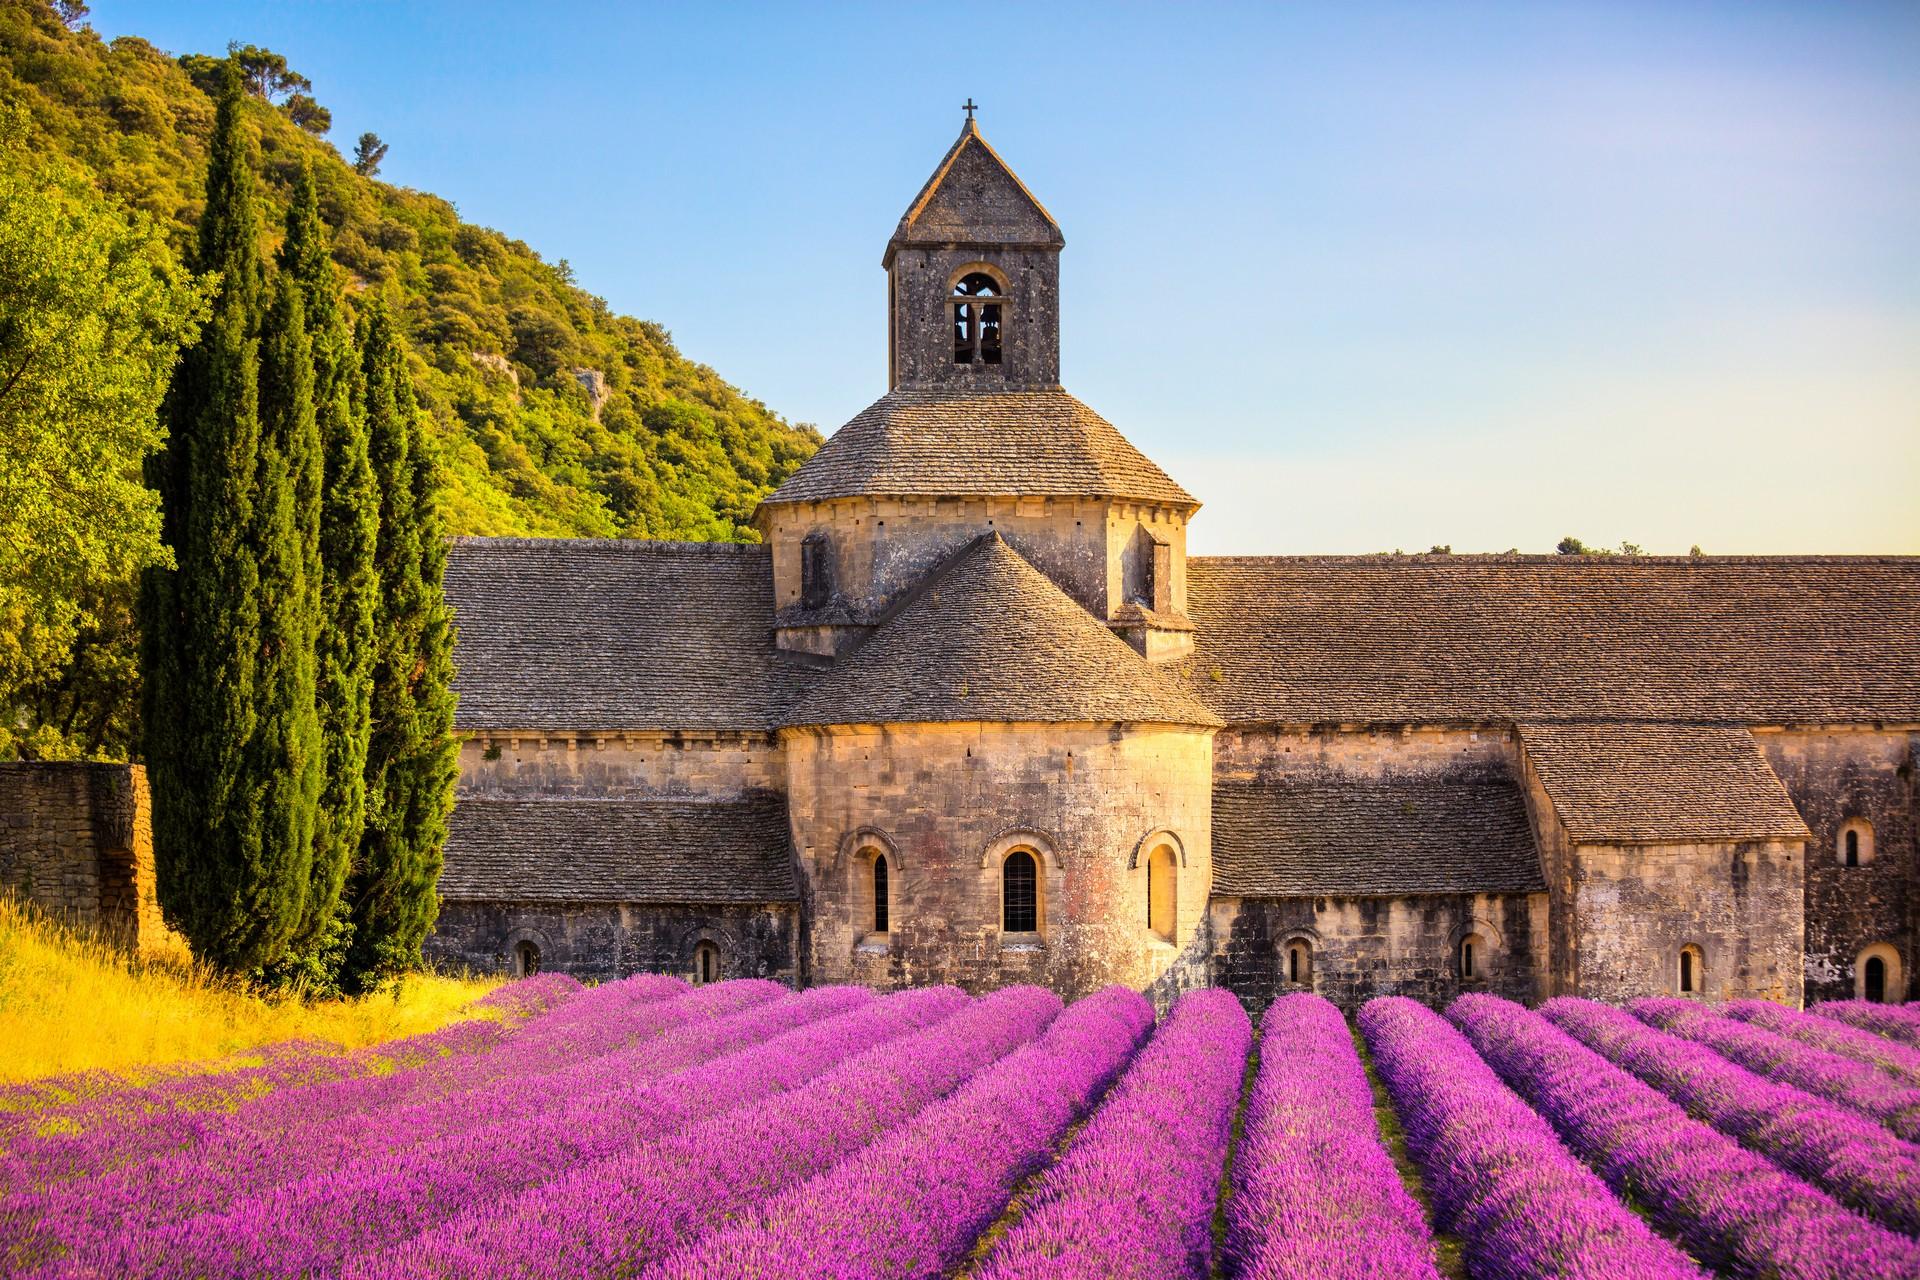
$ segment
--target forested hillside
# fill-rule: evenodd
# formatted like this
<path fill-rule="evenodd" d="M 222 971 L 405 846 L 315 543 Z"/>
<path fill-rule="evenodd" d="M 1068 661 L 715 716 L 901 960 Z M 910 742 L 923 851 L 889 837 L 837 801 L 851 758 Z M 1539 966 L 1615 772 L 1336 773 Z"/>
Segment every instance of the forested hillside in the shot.
<path fill-rule="evenodd" d="M 565 262 L 547 263 L 522 242 L 462 221 L 451 202 L 376 180 L 378 149 L 351 164 L 326 137 L 325 93 L 298 76 L 298 50 L 247 50 L 256 72 L 249 101 L 268 198 L 267 223 L 280 225 L 301 161 L 312 162 L 339 262 L 356 294 L 382 294 L 402 320 L 413 350 L 413 381 L 439 429 L 449 480 L 446 517 L 454 533 L 578 535 L 740 540 L 754 537 L 746 522 L 756 502 L 819 445 L 816 431 L 790 424 L 677 351 L 661 325 L 620 315 L 574 283 Z M 132 35 L 105 42 L 82 24 L 71 30 L 46 0 L 0 0 L 0 98 L 23 106 L 35 146 L 82 165 L 107 195 L 152 216 L 184 250 L 199 212 L 212 122 L 213 50 L 168 52 Z M 66 5 L 76 24 L 85 6 Z"/>

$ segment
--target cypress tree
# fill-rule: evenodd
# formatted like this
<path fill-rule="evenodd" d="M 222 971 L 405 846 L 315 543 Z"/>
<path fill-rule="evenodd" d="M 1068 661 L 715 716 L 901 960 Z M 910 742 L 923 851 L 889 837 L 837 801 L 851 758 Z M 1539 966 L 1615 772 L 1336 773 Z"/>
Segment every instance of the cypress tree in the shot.
<path fill-rule="evenodd" d="M 322 463 L 318 471 L 316 539 L 318 632 L 315 645 L 317 706 L 323 750 L 323 778 L 315 821 L 311 880 L 305 917 L 295 939 L 292 966 L 311 989 L 325 989 L 335 982 L 349 931 L 343 890 L 364 826 L 377 581 L 374 564 L 379 501 L 370 464 L 359 355 L 345 317 L 312 171 L 304 165 L 298 177 L 278 265 L 299 287 L 313 367 L 313 402 Z"/>
<path fill-rule="evenodd" d="M 148 473 L 161 498 L 164 539 L 174 553 L 175 568 L 148 570 L 142 581 L 143 716 L 151 780 L 158 893 L 164 913 L 200 956 L 223 970 L 247 970 L 279 958 L 300 919 L 310 865 L 310 849 L 298 828 L 298 802 L 269 775 L 276 754 L 268 738 L 283 740 L 287 760 L 299 752 L 298 671 L 289 678 L 276 650 L 285 643 L 282 627 L 263 621 L 261 534 L 291 527 L 290 498 L 271 484 L 287 460 L 263 435 L 260 392 L 261 337 L 267 296 L 239 70 L 230 59 L 224 72 L 194 266 L 221 277 L 208 325 L 180 363 L 165 408 L 170 442 Z M 264 662 L 270 690 L 259 687 Z M 263 698 L 268 736 L 262 737 Z M 297 591 L 289 609 L 301 610 Z"/>
<path fill-rule="evenodd" d="M 360 331 L 369 450 L 380 499 L 375 564 L 378 579 L 365 831 L 348 890 L 353 932 L 341 984 L 350 991 L 366 991 L 396 972 L 419 963 L 421 945 L 437 914 L 436 889 L 457 767 L 457 743 L 453 736 L 452 617 L 441 590 L 447 548 L 436 504 L 441 478 L 412 393 L 402 342 L 386 310 L 376 304 L 363 319 Z"/>
<path fill-rule="evenodd" d="M 324 759 L 315 689 L 315 650 L 319 628 L 319 508 L 321 457 L 313 404 L 314 372 L 301 291 L 291 274 L 281 270 L 270 284 L 272 302 L 262 343 L 261 390 L 262 449 L 257 471 L 253 549 L 259 560 L 261 650 L 255 677 L 258 711 L 250 769 L 260 788 L 259 825 L 264 854 L 281 872 L 290 925 L 283 949 L 297 944 L 311 917 L 312 854 Z"/>

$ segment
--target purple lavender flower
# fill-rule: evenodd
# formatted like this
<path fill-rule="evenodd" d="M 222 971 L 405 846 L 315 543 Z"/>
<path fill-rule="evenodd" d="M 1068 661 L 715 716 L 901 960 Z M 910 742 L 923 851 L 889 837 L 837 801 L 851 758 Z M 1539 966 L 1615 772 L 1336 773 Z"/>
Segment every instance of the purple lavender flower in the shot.
<path fill-rule="evenodd" d="M 1823 1018 L 1765 1001 L 1743 1000 L 1731 1002 L 1723 1009 L 1726 1015 L 1823 1050 L 1876 1066 L 1907 1086 L 1920 1086 L 1920 1050 L 1833 1019 Z"/>
<path fill-rule="evenodd" d="M 1118 1074 L 1153 1021 L 1152 1007 L 1136 992 L 1111 986 L 1070 1006 L 1038 1041 L 1010 1055 L 906 1126 L 829 1171 L 769 1200 L 737 1224 L 681 1249 L 640 1274 L 650 1280 L 759 1276 L 796 1280 L 842 1280 L 849 1277 L 937 1277 L 958 1265 L 979 1235 L 999 1216 L 1021 1179 L 1045 1164 L 1054 1144 Z"/>
<path fill-rule="evenodd" d="M 1013 987 L 994 992 L 915 1034 L 875 1046 L 819 1078 L 760 1107 L 738 1109 L 609 1159 L 598 1161 L 510 1200 L 475 1207 L 431 1232 L 348 1265 L 347 1280 L 388 1280 L 432 1276 L 482 1280 L 502 1274 L 559 1280 L 588 1276 L 634 1274 L 648 1263 L 753 1209 L 758 1203 L 827 1169 L 905 1122 L 1044 1029 L 1060 1012 L 1059 997 L 1036 987 Z"/>
<path fill-rule="evenodd" d="M 1707 1047 L 1655 1029 L 1622 1010 L 1583 999 L 1564 997 L 1547 1002 L 1540 1011 L 1560 1028 L 1684 1106 L 1688 1112 L 1833 1194 L 1843 1203 L 1909 1235 L 1920 1235 L 1920 1151 L 1900 1140 L 1875 1121 L 1790 1086 L 1769 1081 L 1719 1056 Z"/>
<path fill-rule="evenodd" d="M 694 992 L 678 980 L 647 977 L 599 987 L 543 1019 L 535 1020 L 490 1054 L 467 1060 L 434 1059 L 415 1069 L 288 1090 L 251 1101 L 231 1116 L 174 1116 L 173 1149 L 91 1179 L 35 1190 L 30 1183 L 0 1199 L 0 1257 L 21 1264 L 210 1212 L 309 1173 L 416 1146 L 500 1117 L 502 1107 L 537 1108 L 545 1096 L 537 1086 L 576 1082 L 584 1071 L 618 1072 L 621 1081 L 647 1074 L 665 1031 L 754 1007 L 788 993 L 767 982 L 724 983 Z M 87 1163 L 110 1162 L 117 1130 L 108 1127 L 74 1140 Z M 152 1141 L 152 1127 L 135 1126 L 136 1137 Z"/>
<path fill-rule="evenodd" d="M 1425 1176 L 1440 1223 L 1464 1237 L 1475 1280 L 1626 1280 L 1704 1280 L 1704 1273 L 1681 1251 L 1654 1233 L 1561 1144 L 1551 1127 L 1499 1081 L 1464 1038 L 1438 1015 L 1410 999 L 1390 996 L 1368 1002 L 1357 1019 L 1402 1121 L 1410 1147 Z"/>
<path fill-rule="evenodd" d="M 1771 1079 L 1847 1106 L 1884 1124 L 1907 1141 L 1920 1141 L 1920 1089 L 1904 1084 L 1873 1066 L 1790 1039 L 1761 1027 L 1722 1016 L 1691 1000 L 1668 997 L 1636 1000 L 1628 1006 L 1636 1016 L 1654 1026 L 1706 1045 L 1730 1060 Z"/>
<path fill-rule="evenodd" d="M 1229 1273 L 1238 1280 L 1307 1280 L 1312 1277 L 1366 1277 L 1370 1280 L 1438 1280 L 1432 1238 L 1422 1210 L 1409 1194 L 1381 1139 L 1370 1085 L 1342 1013 L 1324 998 L 1301 992 L 1274 1001 L 1262 1019 L 1260 1066 L 1247 1104 L 1234 1161 L 1232 1194 L 1227 1204 Z"/>
<path fill-rule="evenodd" d="M 842 1016 L 859 1017 L 876 999 L 864 988 L 830 987 L 766 1003 L 661 1041 L 661 1067 L 680 1068 L 671 1076 L 646 1071 L 630 1086 L 602 1092 L 547 1097 L 544 1109 L 387 1155 L 362 1158 L 237 1202 L 222 1214 L 209 1214 L 142 1236 L 125 1233 L 101 1252 L 102 1269 L 123 1275 L 170 1275 L 183 1271 L 205 1280 L 328 1274 L 346 1257 L 425 1230 L 470 1205 L 544 1181 L 579 1161 L 601 1158 L 690 1122 L 788 1088 L 796 1035 L 803 1050 L 822 1043 L 841 1056 L 852 1050 L 840 1028 L 814 1025 Z M 887 1038 L 947 1012 L 964 997 L 952 990 L 930 989 L 895 998 L 861 1024 L 862 1039 Z M 803 1051 L 799 1057 L 815 1072 L 831 1064 Z"/>
<path fill-rule="evenodd" d="M 1251 1043 L 1251 1025 L 1234 995 L 1216 988 L 1183 995 L 1099 1109 L 1026 1197 L 1018 1221 L 997 1243 L 975 1275 L 979 1280 L 1203 1280 L 1209 1273 L 1213 1248 L 1211 1229 L 1235 1109 Z"/>
<path fill-rule="evenodd" d="M 1847 1024 L 1899 1042 L 1910 1048 L 1920 1048 L 1920 1008 L 1880 1004 L 1859 1000 L 1821 1002 L 1811 1006 L 1809 1012 L 1817 1016 Z"/>
<path fill-rule="evenodd" d="M 1725 1273 L 1785 1280 L 1909 1280 L 1920 1273 L 1920 1246 L 1843 1208 L 1839 1203 L 1721 1133 L 1690 1118 L 1680 1106 L 1580 1043 L 1539 1014 L 1492 995 L 1474 994 L 1457 999 L 1448 1012 L 1489 1064 L 1559 1130 L 1565 1139 L 1614 1186 L 1646 1207 L 1658 1223 L 1682 1240 L 1694 1254 Z"/>

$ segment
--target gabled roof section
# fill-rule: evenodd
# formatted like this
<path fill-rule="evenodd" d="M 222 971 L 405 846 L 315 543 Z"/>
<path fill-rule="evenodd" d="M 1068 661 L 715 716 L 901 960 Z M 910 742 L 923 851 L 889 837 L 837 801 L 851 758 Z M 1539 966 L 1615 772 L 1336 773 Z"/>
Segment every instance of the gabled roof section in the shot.
<path fill-rule="evenodd" d="M 1709 841 L 1805 840 L 1809 831 L 1747 729 L 1699 724 L 1602 722 L 1578 724 L 1526 724 L 1519 727 L 1521 746 L 1566 831 L 1576 843 L 1658 844 Z"/>
<path fill-rule="evenodd" d="M 767 731 L 788 676 L 771 643 L 772 592 L 770 556 L 765 546 L 577 539 L 459 538 L 451 548 L 445 579 L 446 596 L 455 609 L 457 725 L 460 730 L 562 730 Z"/>
<path fill-rule="evenodd" d="M 1188 562 L 1188 614 L 1198 628 L 1189 687 L 1232 724 L 1373 724 L 1633 720 L 1785 725 L 1920 723 L 1920 557 L 1804 557 L 1366 556 L 1362 557 L 1191 557 Z"/>
<path fill-rule="evenodd" d="M 969 543 L 917 589 L 865 643 L 822 672 L 783 720 L 789 726 L 973 721 L 1061 723 L 1161 723 L 1215 727 L 1220 723 L 1213 713 L 1111 632 L 994 533 Z"/>
<path fill-rule="evenodd" d="M 1269 779 L 1216 781 L 1213 793 L 1212 831 L 1216 894 L 1251 897 L 1342 896 L 1539 892 L 1546 888 L 1521 792 L 1513 776 L 1503 771 L 1463 775 L 1365 776 L 1320 773 Z"/>
<path fill-rule="evenodd" d="M 893 390 L 844 425 L 770 496 L 767 504 L 863 496 L 1062 496 L 1123 498 L 1195 510 L 1199 503 L 1101 416 L 1059 387 L 991 392 L 901 386 Z"/>
<path fill-rule="evenodd" d="M 450 900 L 702 903 L 789 902 L 798 900 L 784 800 L 771 794 L 724 802 L 647 799 L 458 799 L 451 818 L 439 893 Z"/>
<path fill-rule="evenodd" d="M 954 244 L 1063 246 L 1065 240 L 1055 220 L 986 141 L 973 120 L 968 119 L 960 135 L 902 217 L 888 245 L 882 266 L 890 265 L 896 249 L 906 244 Z"/>

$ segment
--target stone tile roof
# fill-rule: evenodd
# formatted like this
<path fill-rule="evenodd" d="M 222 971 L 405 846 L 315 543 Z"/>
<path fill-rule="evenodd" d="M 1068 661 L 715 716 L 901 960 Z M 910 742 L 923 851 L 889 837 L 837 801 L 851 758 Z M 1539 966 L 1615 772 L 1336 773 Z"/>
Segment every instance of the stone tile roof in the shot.
<path fill-rule="evenodd" d="M 1264 780 L 1216 780 L 1213 793 L 1214 893 L 1242 897 L 1414 895 L 1464 893 L 1544 892 L 1545 884 L 1520 788 L 1510 775 L 1479 773 L 1463 776 L 1434 775 L 1369 777 L 1333 773 Z"/>
<path fill-rule="evenodd" d="M 1757 723 L 1920 722 L 1920 557 L 1646 558 L 1418 556 L 1412 557 L 1192 558 L 1188 570 L 1188 612 L 1198 627 L 1196 654 L 1186 668 L 1193 690 L 1231 723 L 1441 723 L 1579 719 L 1653 719 Z"/>
<path fill-rule="evenodd" d="M 773 612 L 770 557 L 763 546 L 579 539 L 461 538 L 452 547 L 446 575 L 446 594 L 456 610 L 457 725 L 460 729 L 683 730 L 766 730 L 783 696 L 785 669 L 769 638 Z"/>
<path fill-rule="evenodd" d="M 1057 222 L 986 140 L 971 118 L 906 211 L 889 242 L 882 266 L 890 265 L 895 251 L 904 244 L 1023 244 L 1061 247 L 1065 241 Z"/>
<path fill-rule="evenodd" d="M 1694 841 L 1807 839 L 1808 831 L 1783 786 L 1745 728 L 1688 724 L 1638 723 L 1526 724 L 1519 728 L 1521 745 L 1568 834 L 1578 843 L 1681 843 Z"/>
<path fill-rule="evenodd" d="M 1193 509 L 1199 504 L 1103 418 L 1059 387 L 985 392 L 902 386 L 893 390 L 845 424 L 765 501 L 772 503 L 814 501 L 853 496 L 967 496 L 1000 495 L 1116 497 Z"/>
<path fill-rule="evenodd" d="M 783 720 L 788 725 L 816 725 L 972 721 L 1025 722 L 1148 722 L 1216 726 L 1220 720 L 1162 670 L 1155 668 L 993 533 L 970 543 L 927 579 L 863 644 L 820 673 Z"/>
<path fill-rule="evenodd" d="M 439 888 L 442 898 L 458 900 L 706 903 L 798 901 L 784 800 L 772 795 L 731 802 L 581 799 L 548 800 L 459 799 L 453 811 Z"/>

